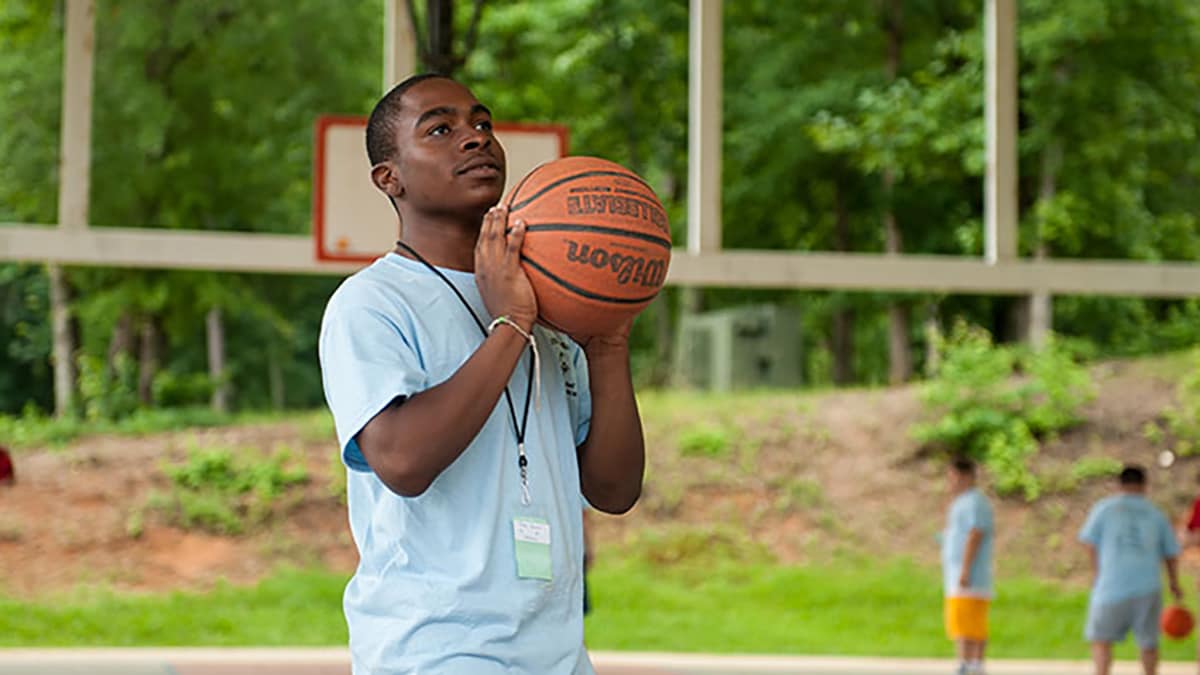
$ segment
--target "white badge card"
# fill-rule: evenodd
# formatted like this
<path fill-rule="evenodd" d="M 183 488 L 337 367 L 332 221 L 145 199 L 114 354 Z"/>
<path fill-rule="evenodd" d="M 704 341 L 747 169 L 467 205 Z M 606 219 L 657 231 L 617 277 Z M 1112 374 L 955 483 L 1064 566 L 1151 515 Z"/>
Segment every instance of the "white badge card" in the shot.
<path fill-rule="evenodd" d="M 518 517 L 513 519 L 514 545 L 518 576 L 522 578 L 530 578 L 546 580 L 552 580 L 552 570 L 550 549 L 551 535 L 549 523 L 545 519 L 530 517 Z"/>

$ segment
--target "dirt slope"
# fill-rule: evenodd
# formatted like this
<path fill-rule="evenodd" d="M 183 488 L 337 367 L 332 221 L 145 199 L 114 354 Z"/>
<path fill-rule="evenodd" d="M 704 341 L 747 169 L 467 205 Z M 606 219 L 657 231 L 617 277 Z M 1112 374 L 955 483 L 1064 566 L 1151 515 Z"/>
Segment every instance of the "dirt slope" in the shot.
<path fill-rule="evenodd" d="M 0 592 L 25 597 L 93 584 L 138 591 L 206 587 L 219 578 L 251 583 L 281 563 L 322 566 L 348 573 L 357 561 L 336 487 L 341 480 L 332 441 L 290 422 L 206 430 L 189 430 L 140 438 L 98 437 L 81 439 L 63 450 L 25 450 L 16 456 L 18 484 L 0 491 Z M 745 533 L 785 562 L 819 561 L 842 549 L 937 564 L 936 534 L 947 502 L 939 463 L 922 457 L 906 430 L 921 414 L 914 387 L 820 395 L 764 394 L 743 399 L 647 397 L 645 409 L 650 458 L 644 498 L 628 516 L 592 518 L 598 555 L 619 555 L 625 542 L 689 532 Z M 153 494 L 170 488 L 161 463 L 182 460 L 192 446 L 246 448 L 245 452 L 269 452 L 284 445 L 301 458 L 312 479 L 282 502 L 280 518 L 240 536 L 219 536 L 169 527 L 148 515 L 138 536 L 131 536 L 131 520 Z M 1197 460 L 1183 458 L 1168 470 L 1155 467 L 1156 449 L 1140 433 L 1174 399 L 1170 372 L 1145 362 L 1104 364 L 1095 368 L 1100 394 L 1086 411 L 1087 423 L 1047 443 L 1034 465 L 1037 473 L 1062 473 L 1081 457 L 1109 457 L 1150 465 L 1154 499 L 1178 518 L 1196 489 Z M 1110 490 L 1103 480 L 1085 483 L 1072 492 L 1046 496 L 1031 505 L 1015 499 L 996 500 L 1001 574 L 1027 573 L 1080 583 L 1085 565 L 1074 539 L 1089 505 Z M 716 424 L 727 432 L 725 446 L 699 456 L 680 454 L 680 439 L 699 426 Z"/>

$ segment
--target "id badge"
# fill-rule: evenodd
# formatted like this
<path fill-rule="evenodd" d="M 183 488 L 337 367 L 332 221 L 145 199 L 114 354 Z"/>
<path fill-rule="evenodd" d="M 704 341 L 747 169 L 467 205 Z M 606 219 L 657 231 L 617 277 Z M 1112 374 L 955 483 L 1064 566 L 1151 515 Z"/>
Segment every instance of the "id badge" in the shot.
<path fill-rule="evenodd" d="M 515 517 L 513 521 L 514 547 L 518 577 L 548 580 L 552 580 L 551 552 L 550 552 L 551 536 L 550 525 L 546 520 L 534 517 Z"/>

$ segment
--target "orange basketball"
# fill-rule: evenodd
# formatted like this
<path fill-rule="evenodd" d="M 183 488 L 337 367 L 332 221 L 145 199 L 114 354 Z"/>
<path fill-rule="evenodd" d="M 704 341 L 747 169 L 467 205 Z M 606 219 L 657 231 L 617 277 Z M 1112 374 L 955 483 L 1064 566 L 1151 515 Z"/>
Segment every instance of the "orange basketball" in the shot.
<path fill-rule="evenodd" d="M 520 259 L 537 296 L 540 322 L 564 332 L 582 336 L 609 333 L 630 317 L 639 313 L 655 298 L 664 283 L 670 259 L 671 241 L 666 211 L 650 186 L 637 174 L 616 163 L 597 158 L 580 156 L 560 159 L 537 167 L 516 186 L 507 199 L 511 223 L 520 218 L 527 226 Z"/>
<path fill-rule="evenodd" d="M 1182 639 L 1187 637 L 1194 628 L 1194 619 L 1191 613 L 1185 607 L 1178 605 L 1171 605 L 1164 609 L 1161 618 L 1161 627 L 1164 634 L 1174 639 Z"/>

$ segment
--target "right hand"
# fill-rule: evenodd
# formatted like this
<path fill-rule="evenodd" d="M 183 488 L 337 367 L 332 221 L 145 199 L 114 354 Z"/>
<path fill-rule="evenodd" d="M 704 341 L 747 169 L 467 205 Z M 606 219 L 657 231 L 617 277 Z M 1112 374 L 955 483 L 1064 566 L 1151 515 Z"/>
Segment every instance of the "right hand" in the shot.
<path fill-rule="evenodd" d="M 518 219 L 506 235 L 508 216 L 506 206 L 495 206 L 485 214 L 475 249 L 475 273 L 477 285 L 488 311 L 493 317 L 506 316 L 527 331 L 531 329 L 537 317 L 536 297 L 529 281 L 519 262 L 519 256 L 525 232 L 525 223 Z"/>

